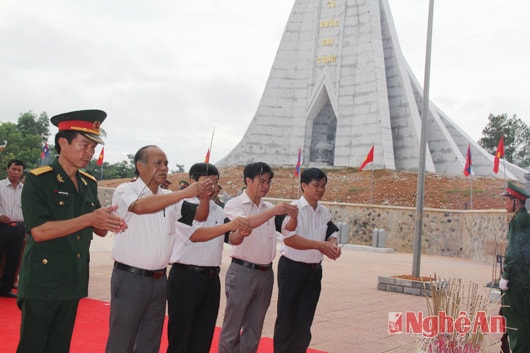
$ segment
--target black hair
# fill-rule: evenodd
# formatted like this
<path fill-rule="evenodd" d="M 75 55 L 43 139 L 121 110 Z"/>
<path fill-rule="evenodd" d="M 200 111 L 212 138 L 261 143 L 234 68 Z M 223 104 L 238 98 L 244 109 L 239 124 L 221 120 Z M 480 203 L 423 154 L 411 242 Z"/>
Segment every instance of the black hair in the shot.
<path fill-rule="evenodd" d="M 255 163 L 249 164 L 245 166 L 243 174 L 244 174 L 244 184 L 247 185 L 246 179 L 248 178 L 253 179 L 257 176 L 260 176 L 264 174 L 270 174 L 270 179 L 274 178 L 274 173 L 269 165 L 263 162 L 257 162 Z"/>
<path fill-rule="evenodd" d="M 326 184 L 327 182 L 327 176 L 321 169 L 317 168 L 308 168 L 303 171 L 300 176 L 300 183 L 310 184 L 309 183 L 313 180 L 318 181 L 325 180 Z"/>
<path fill-rule="evenodd" d="M 201 176 L 219 176 L 219 172 L 217 168 L 213 165 L 209 163 L 196 163 L 190 168 L 189 173 L 190 179 L 193 180 L 198 181 Z"/>
<path fill-rule="evenodd" d="M 136 165 L 137 165 L 138 160 L 139 161 L 144 164 L 147 164 L 148 158 L 148 156 L 147 149 L 152 148 L 159 148 L 158 146 L 154 145 L 147 145 L 145 146 L 140 148 L 136 153 L 134 157 L 134 161 L 135 173 L 138 177 L 139 176 L 139 172 Z"/>
<path fill-rule="evenodd" d="M 69 142 L 67 143 L 71 144 L 73 140 L 79 133 L 78 131 L 74 130 L 63 130 L 58 132 L 55 136 L 55 149 L 59 155 L 61 151 L 60 143 L 59 145 L 59 138 L 64 138 Z"/>
<path fill-rule="evenodd" d="M 25 164 L 22 160 L 16 159 L 10 159 L 7 164 L 7 168 L 11 168 L 9 167 L 14 164 L 16 166 L 22 166 L 23 169 L 25 169 Z"/>

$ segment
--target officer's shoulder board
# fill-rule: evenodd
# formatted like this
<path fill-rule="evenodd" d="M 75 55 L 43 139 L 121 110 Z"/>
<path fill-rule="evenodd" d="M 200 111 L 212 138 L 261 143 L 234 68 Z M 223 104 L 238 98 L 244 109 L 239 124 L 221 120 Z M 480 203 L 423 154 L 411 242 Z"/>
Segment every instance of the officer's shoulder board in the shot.
<path fill-rule="evenodd" d="M 48 166 L 44 166 L 36 168 L 31 170 L 30 173 L 37 176 L 42 175 L 51 171 L 53 171 L 53 169 L 51 166 L 47 165 Z"/>
<path fill-rule="evenodd" d="M 80 170 L 79 169 L 80 174 L 81 174 L 86 177 L 90 179 L 95 182 L 97 182 L 97 179 L 92 175 L 87 172 Z"/>

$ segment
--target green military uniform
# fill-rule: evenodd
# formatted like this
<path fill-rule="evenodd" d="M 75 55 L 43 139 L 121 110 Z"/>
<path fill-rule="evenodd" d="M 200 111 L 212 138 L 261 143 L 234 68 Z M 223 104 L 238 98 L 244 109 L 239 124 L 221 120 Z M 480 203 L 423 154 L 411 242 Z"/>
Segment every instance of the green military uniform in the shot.
<path fill-rule="evenodd" d="M 509 339 L 511 352 L 516 353 L 522 352 L 526 353 L 530 352 L 530 241 L 530 215 L 524 207 L 518 210 L 509 224 L 509 231 L 507 237 L 508 242 L 502 277 L 508 281 L 508 290 L 503 291 L 502 304 L 503 304 L 502 313 L 506 317 L 507 331 Z M 527 194 L 520 188 L 509 182 L 505 195 L 509 195 L 524 200 L 527 198 Z"/>
<path fill-rule="evenodd" d="M 71 326 L 61 328 L 72 332 L 78 300 L 88 295 L 89 257 L 89 247 L 93 235 L 91 227 L 83 229 L 71 235 L 37 243 L 31 235 L 31 229 L 49 221 L 66 220 L 91 212 L 100 207 L 97 195 L 97 180 L 88 173 L 77 171 L 78 191 L 56 159 L 51 165 L 35 169 L 28 174 L 22 194 L 22 206 L 25 223 L 30 235 L 25 249 L 21 267 L 18 292 L 19 306 L 23 307 L 26 303 L 38 303 L 40 310 L 52 309 L 57 302 L 73 302 L 65 316 L 72 317 Z M 28 318 L 26 323 L 23 315 L 21 334 L 21 346 L 24 342 L 24 334 L 27 338 L 27 352 L 42 352 L 41 344 L 49 345 L 49 342 L 35 342 L 35 330 L 46 330 L 47 325 L 42 322 L 34 322 Z M 71 334 L 57 339 L 67 340 L 69 346 Z"/>

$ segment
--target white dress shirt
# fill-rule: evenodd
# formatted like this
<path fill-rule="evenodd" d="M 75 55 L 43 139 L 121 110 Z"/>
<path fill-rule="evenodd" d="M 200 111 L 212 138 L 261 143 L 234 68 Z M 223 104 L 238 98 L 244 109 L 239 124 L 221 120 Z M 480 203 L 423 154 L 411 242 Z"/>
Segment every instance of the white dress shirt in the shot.
<path fill-rule="evenodd" d="M 11 183 L 8 178 L 7 178 L 0 181 L 0 215 L 4 215 L 10 218 L 10 220 L 16 222 L 23 221 L 23 217 L 21 205 L 21 196 L 23 185 L 22 183 L 18 183 L 17 187 L 13 188 Z"/>
<path fill-rule="evenodd" d="M 224 239 L 224 234 L 205 242 L 194 242 L 189 239 L 196 229 L 203 227 L 210 227 L 224 224 L 225 213 L 221 207 L 211 200 L 209 204 L 209 213 L 206 221 L 200 222 L 194 220 L 191 226 L 178 221 L 181 216 L 181 211 L 183 202 L 189 202 L 195 204 L 199 204 L 199 199 L 195 197 L 181 201 L 177 205 L 176 216 L 176 237 L 170 258 L 170 263 L 178 263 L 190 265 L 214 267 L 221 265 Z"/>
<path fill-rule="evenodd" d="M 138 215 L 128 211 L 129 206 L 138 199 L 141 192 L 141 198 L 153 195 L 151 191 L 139 177 L 136 181 L 122 184 L 117 187 L 113 196 L 112 204 L 118 206 L 116 213 L 127 221 L 128 229 L 116 234 L 112 251 L 112 256 L 115 261 L 146 270 L 156 270 L 165 268 L 169 262 L 169 258 L 175 237 L 175 224 L 176 206 L 172 205 L 160 211 L 154 213 Z M 172 192 L 159 187 L 158 195 Z"/>
<path fill-rule="evenodd" d="M 275 227 L 274 216 L 255 229 L 254 228 L 249 236 L 245 237 L 241 244 L 232 246 L 231 256 L 243 260 L 257 264 L 266 265 L 270 264 L 274 258 L 276 253 L 276 241 L 277 239 Z M 224 210 L 227 216 L 232 220 L 238 217 L 248 217 L 252 215 L 260 213 L 270 208 L 274 207 L 274 205 L 261 199 L 259 206 L 256 206 L 245 191 L 240 196 L 230 199 L 226 204 Z"/>
<path fill-rule="evenodd" d="M 322 241 L 326 240 L 327 223 L 331 220 L 331 215 L 328 209 L 323 206 L 318 202 L 316 210 L 311 206 L 303 196 L 298 200 L 294 201 L 292 204 L 297 205 L 299 210 L 297 220 L 297 227 L 294 232 L 290 232 L 284 229 L 285 225 L 289 221 L 290 217 L 288 216 L 284 219 L 282 227 L 282 242 L 280 250 L 282 255 L 294 261 L 309 263 L 320 263 L 323 258 L 323 254 L 317 249 L 298 250 L 284 244 L 283 239 L 288 238 L 296 234 L 307 239 L 318 241 Z M 339 232 L 334 232 L 331 237 L 337 238 Z"/>

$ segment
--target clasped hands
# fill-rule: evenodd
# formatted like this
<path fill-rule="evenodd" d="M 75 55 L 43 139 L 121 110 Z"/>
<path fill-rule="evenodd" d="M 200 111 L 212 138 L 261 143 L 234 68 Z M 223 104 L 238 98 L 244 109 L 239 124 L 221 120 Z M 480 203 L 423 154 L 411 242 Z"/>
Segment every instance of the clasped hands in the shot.
<path fill-rule="evenodd" d="M 127 229 L 127 224 L 125 220 L 117 215 L 115 212 L 119 206 L 115 205 L 110 207 L 100 208 L 96 209 L 93 213 L 94 219 L 95 220 L 91 223 L 94 228 L 112 232 L 117 233 L 121 232 Z"/>
<path fill-rule="evenodd" d="M 251 234 L 252 230 L 251 224 L 249 218 L 243 217 L 239 217 L 230 222 L 233 227 L 232 226 L 232 231 L 238 231 L 241 236 L 245 237 Z"/>

